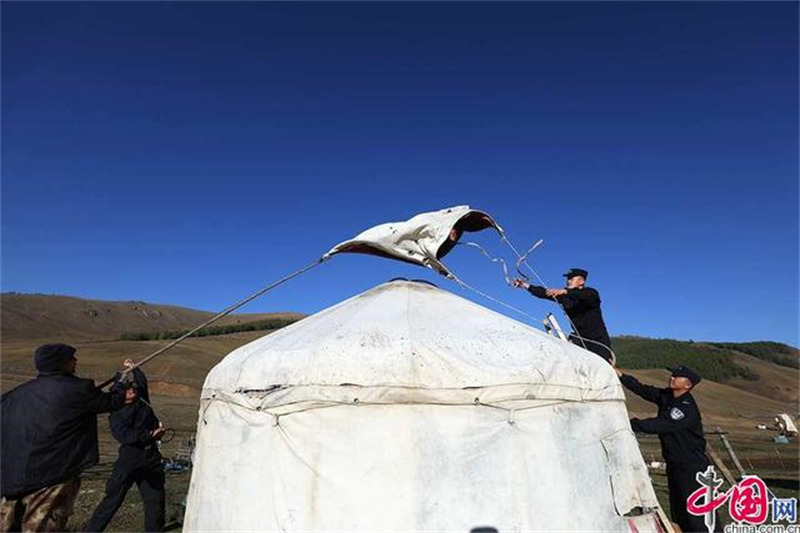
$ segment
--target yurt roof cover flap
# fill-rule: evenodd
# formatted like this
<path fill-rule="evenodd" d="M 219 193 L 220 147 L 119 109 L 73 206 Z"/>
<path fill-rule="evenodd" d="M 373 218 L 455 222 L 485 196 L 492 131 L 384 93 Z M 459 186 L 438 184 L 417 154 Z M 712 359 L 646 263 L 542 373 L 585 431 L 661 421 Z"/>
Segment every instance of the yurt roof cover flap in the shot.
<path fill-rule="evenodd" d="M 421 213 L 405 221 L 384 223 L 365 230 L 352 239 L 339 243 L 328 252 L 325 257 L 341 253 L 360 253 L 395 259 L 431 268 L 446 276 L 450 273 L 440 261 L 454 246 L 463 232 L 474 232 L 489 228 L 493 228 L 502 234 L 502 230 L 489 214 L 462 205 L 431 212 Z M 451 238 L 451 231 L 455 231 L 455 239 Z"/>
<path fill-rule="evenodd" d="M 346 384 L 362 387 L 383 387 L 440 391 L 476 388 L 522 386 L 526 396 L 562 400 L 624 400 L 624 395 L 612 368 L 596 355 L 451 293 L 428 284 L 403 280 L 385 283 L 239 348 L 223 359 L 208 375 L 203 389 L 232 393 L 291 387 L 337 387 Z"/>

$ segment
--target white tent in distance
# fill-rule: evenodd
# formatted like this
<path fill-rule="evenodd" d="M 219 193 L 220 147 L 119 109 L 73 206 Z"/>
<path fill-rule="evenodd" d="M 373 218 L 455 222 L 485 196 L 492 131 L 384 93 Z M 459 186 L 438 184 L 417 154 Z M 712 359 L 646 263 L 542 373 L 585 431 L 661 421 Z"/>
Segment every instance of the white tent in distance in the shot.
<path fill-rule="evenodd" d="M 195 455 L 184 526 L 188 531 L 469 531 L 482 526 L 509 531 L 662 531 L 655 511 L 658 505 L 639 449 L 629 424 L 622 388 L 611 366 L 592 353 L 429 284 L 401 280 L 385 283 L 239 348 L 223 359 L 208 375 L 202 391 Z"/>

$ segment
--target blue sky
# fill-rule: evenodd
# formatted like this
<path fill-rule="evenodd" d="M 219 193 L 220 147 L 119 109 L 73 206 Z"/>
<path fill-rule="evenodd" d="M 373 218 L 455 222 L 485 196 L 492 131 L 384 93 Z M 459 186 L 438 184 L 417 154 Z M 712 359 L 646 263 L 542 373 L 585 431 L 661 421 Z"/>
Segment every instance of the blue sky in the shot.
<path fill-rule="evenodd" d="M 216 312 L 372 225 L 464 203 L 491 212 L 521 248 L 544 238 L 533 265 L 549 285 L 561 284 L 560 273 L 572 266 L 585 267 L 602 296 L 610 333 L 701 340 L 778 340 L 798 346 L 798 2 L 430 3 L 2 2 L 2 290 L 169 303 Z M 341 256 L 248 306 L 245 311 L 291 310 L 312 313 L 395 276 L 421 278 L 493 307 L 425 269 L 365 256 Z M 538 317 L 553 307 L 505 286 L 500 270 L 473 250 L 458 248 L 446 260 L 464 280 Z M 496 237 L 487 233 L 475 237 L 484 247 L 511 259 Z"/>

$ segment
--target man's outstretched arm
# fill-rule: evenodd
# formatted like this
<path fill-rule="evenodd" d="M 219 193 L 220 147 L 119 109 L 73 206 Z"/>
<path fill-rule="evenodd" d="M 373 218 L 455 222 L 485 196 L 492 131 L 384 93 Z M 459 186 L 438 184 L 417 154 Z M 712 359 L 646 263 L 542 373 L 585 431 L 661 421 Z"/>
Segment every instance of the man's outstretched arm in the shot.
<path fill-rule="evenodd" d="M 523 279 L 519 278 L 514 280 L 513 280 L 512 284 L 514 287 L 523 288 L 532 295 L 538 298 L 550 300 L 553 300 L 553 297 L 547 294 L 548 289 L 545 287 L 532 285 Z"/>
<path fill-rule="evenodd" d="M 615 369 L 622 384 L 629 390 L 646 401 L 648 401 L 659 405 L 662 392 L 662 389 L 652 386 L 641 384 L 635 377 L 624 374 L 619 369 Z"/>

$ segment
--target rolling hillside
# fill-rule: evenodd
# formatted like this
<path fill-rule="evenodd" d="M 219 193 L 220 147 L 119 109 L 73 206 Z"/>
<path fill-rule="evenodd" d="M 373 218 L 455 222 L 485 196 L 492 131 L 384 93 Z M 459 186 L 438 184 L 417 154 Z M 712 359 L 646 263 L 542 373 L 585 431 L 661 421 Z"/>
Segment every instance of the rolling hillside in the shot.
<path fill-rule="evenodd" d="M 0 296 L 0 335 L 4 344 L 31 341 L 57 341 L 71 343 L 118 339 L 123 333 L 138 332 L 176 331 L 193 328 L 212 317 L 215 313 L 195 310 L 174 306 L 135 301 L 113 301 L 91 300 L 65 296 L 32 294 L 4 293 Z M 234 314 L 220 320 L 217 324 L 221 325 L 269 318 L 302 317 L 296 313 L 271 313 L 267 314 Z"/>
<path fill-rule="evenodd" d="M 797 364 L 800 359 L 800 351 L 784 344 L 771 342 L 753 343 L 721 343 L 686 341 L 623 336 L 612 339 L 620 368 L 635 369 L 662 369 L 667 366 L 688 365 L 708 380 L 731 385 L 746 391 L 779 401 L 796 401 L 800 394 L 800 374 Z"/>
<path fill-rule="evenodd" d="M 160 334 L 190 329 L 209 319 L 214 313 L 173 306 L 135 301 L 127 302 L 92 300 L 63 296 L 4 293 L 0 299 L 3 382 L 18 379 L 33 373 L 29 356 L 38 343 L 57 341 L 71 343 L 80 348 L 80 364 L 82 372 L 97 379 L 103 379 L 117 368 L 121 359 L 128 357 L 141 358 L 164 345 L 165 340 L 129 340 L 134 338 L 157 339 Z M 800 396 L 799 352 L 796 348 L 773 342 L 751 343 L 713 343 L 621 336 L 613 340 L 620 368 L 637 370 L 661 369 L 665 366 L 684 364 L 694 367 L 706 379 L 769 400 L 785 404 L 797 401 Z M 269 332 L 263 331 L 246 331 L 187 340 L 163 357 L 150 364 L 148 370 L 155 380 L 183 385 L 198 390 L 208 370 L 228 352 Z M 271 313 L 267 314 L 235 314 L 218 321 L 216 325 L 249 325 L 269 323 L 271 319 L 300 319 L 302 315 L 295 313 Z"/>

